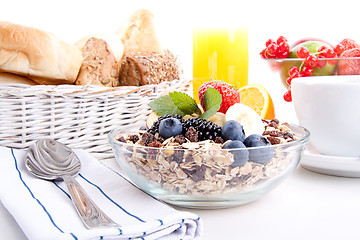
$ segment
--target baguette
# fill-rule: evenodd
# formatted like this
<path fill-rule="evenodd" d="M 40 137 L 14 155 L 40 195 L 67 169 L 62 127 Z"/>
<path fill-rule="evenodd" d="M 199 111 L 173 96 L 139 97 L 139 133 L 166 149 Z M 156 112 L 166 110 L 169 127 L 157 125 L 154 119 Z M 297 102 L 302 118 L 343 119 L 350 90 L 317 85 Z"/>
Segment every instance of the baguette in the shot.
<path fill-rule="evenodd" d="M 163 54 L 164 52 L 158 40 L 153 21 L 153 15 L 149 10 L 141 9 L 134 12 L 121 26 L 116 33 L 119 35 L 124 45 L 124 56 L 125 56 L 131 53 L 139 52 L 148 53 L 155 52 Z"/>

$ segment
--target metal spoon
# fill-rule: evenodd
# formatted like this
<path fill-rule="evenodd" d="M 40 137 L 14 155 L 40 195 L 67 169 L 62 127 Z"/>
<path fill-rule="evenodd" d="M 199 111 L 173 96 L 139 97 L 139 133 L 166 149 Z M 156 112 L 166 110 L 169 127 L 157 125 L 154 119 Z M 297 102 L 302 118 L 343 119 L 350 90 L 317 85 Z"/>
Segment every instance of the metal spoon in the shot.
<path fill-rule="evenodd" d="M 25 162 L 26 168 L 34 175 L 40 178 L 48 180 L 64 180 L 69 191 L 73 203 L 84 224 L 88 229 L 99 227 L 107 227 L 120 226 L 114 222 L 93 202 L 80 185 L 74 178 L 79 172 L 81 167 L 80 161 L 74 152 L 68 147 L 52 139 L 43 139 L 36 142 L 28 149 Z"/>

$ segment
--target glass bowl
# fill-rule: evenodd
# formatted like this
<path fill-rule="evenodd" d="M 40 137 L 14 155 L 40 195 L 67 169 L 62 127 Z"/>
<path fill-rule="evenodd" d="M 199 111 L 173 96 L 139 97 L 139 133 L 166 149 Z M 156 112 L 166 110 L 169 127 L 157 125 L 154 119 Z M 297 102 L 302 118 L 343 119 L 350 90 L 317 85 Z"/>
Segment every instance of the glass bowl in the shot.
<path fill-rule="evenodd" d="M 195 149 L 199 143 L 190 143 L 181 149 L 148 147 L 125 143 L 118 140 L 119 136 L 129 134 L 127 127 L 121 127 L 113 130 L 108 134 L 108 139 L 120 167 L 133 183 L 141 189 L 154 197 L 171 204 L 184 207 L 209 209 L 222 208 L 245 204 L 258 199 L 273 189 L 290 175 L 298 164 L 309 139 L 310 132 L 301 126 L 289 124 L 289 128 L 299 138 L 291 142 L 261 147 L 234 149 L 222 149 L 220 144 L 212 144 L 208 141 L 202 142 L 204 149 Z M 233 165 L 234 156 L 240 157 L 247 153 L 250 160 L 240 167 Z"/>
<path fill-rule="evenodd" d="M 350 57 L 348 58 L 319 58 L 318 61 L 323 63 L 324 67 L 320 68 L 314 66 L 314 72 L 312 76 L 318 76 L 341 75 L 360 75 L 360 57 Z M 296 58 L 271 59 L 270 59 L 261 58 L 266 61 L 270 67 L 274 72 L 279 72 L 280 78 L 284 86 L 287 88 L 289 85 L 286 81 L 289 76 L 289 72 L 290 68 L 295 67 L 293 66 L 299 67 L 304 65 L 303 62 L 304 59 Z"/>

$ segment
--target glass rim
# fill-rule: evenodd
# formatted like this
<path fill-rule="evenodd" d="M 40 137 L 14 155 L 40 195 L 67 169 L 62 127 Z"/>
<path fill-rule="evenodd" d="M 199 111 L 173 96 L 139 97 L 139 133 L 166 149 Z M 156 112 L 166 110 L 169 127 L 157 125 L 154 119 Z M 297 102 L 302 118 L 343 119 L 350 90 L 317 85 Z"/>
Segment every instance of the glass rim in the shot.
<path fill-rule="evenodd" d="M 260 149 L 271 149 L 281 147 L 287 147 L 293 145 L 302 144 L 307 143 L 310 137 L 310 131 L 304 127 L 294 124 L 289 124 L 290 128 L 299 128 L 299 130 L 303 132 L 303 136 L 296 140 L 284 143 L 264 146 L 254 147 L 241 148 L 221 149 L 191 149 L 183 148 L 179 149 L 179 148 L 172 149 L 170 150 L 179 151 L 184 151 L 188 150 L 193 151 L 244 151 Z M 117 140 L 116 141 L 115 134 L 120 131 L 124 133 L 130 133 L 132 132 L 121 131 L 123 130 L 119 127 L 112 130 L 108 133 L 108 138 L 111 145 L 119 147 L 134 147 L 139 149 L 150 150 L 163 150 L 165 151 L 170 149 L 166 148 L 161 148 L 138 145 L 137 145 L 126 143 L 121 142 Z"/>

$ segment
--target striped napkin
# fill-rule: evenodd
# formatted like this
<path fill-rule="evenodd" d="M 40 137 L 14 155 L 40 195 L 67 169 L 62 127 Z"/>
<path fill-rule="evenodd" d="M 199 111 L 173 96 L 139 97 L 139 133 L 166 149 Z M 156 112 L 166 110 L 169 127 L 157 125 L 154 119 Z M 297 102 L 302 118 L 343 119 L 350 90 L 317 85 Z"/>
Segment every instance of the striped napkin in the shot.
<path fill-rule="evenodd" d="M 82 166 L 80 173 L 76 179 L 96 204 L 113 220 L 118 223 L 121 227 L 101 228 L 88 230 L 83 224 L 73 205 L 64 182 L 60 181 L 48 181 L 39 179 L 31 175 L 24 166 L 25 151 L 8 148 L 0 147 L 0 199 L 2 203 L 13 216 L 29 240 L 30 239 L 62 240 L 69 239 L 158 239 L 200 239 L 202 231 L 202 221 L 198 216 L 189 212 L 179 211 L 148 195 L 133 185 L 120 173 L 98 161 L 84 150 L 73 150 L 80 159 Z"/>

